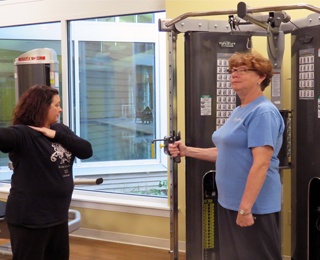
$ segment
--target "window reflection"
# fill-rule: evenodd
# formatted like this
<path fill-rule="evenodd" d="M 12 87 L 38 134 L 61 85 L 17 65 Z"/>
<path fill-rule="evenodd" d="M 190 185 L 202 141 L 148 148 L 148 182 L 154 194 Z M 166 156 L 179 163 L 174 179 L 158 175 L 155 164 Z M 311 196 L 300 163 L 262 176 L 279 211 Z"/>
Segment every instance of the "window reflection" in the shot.
<path fill-rule="evenodd" d="M 153 43 L 115 42 L 100 42 L 81 41 L 79 47 L 80 111 L 80 133 L 86 133 L 86 138 L 93 144 L 94 156 L 86 161 L 105 161 L 124 160 L 151 159 L 151 152 L 150 145 L 154 137 L 155 128 L 154 125 L 154 68 L 155 52 Z"/>

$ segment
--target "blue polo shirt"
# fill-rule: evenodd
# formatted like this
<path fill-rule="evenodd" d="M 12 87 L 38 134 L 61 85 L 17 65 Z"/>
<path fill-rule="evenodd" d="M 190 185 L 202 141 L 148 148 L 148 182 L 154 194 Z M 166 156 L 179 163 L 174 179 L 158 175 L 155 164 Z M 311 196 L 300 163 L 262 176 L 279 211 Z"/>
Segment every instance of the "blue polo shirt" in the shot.
<path fill-rule="evenodd" d="M 251 148 L 256 147 L 269 146 L 273 147 L 274 152 L 272 156 L 266 179 L 258 196 L 252 208 L 253 214 L 266 214 L 281 211 L 281 184 L 279 170 L 279 161 L 277 156 L 281 147 L 283 134 L 285 127 L 282 116 L 273 103 L 263 96 L 260 96 L 252 102 L 243 107 L 237 107 L 223 126 L 213 133 L 212 140 L 215 145 L 218 149 L 218 156 L 216 162 L 216 181 L 218 192 L 218 202 L 225 208 L 232 210 L 238 211 L 245 187 L 248 175 L 253 162 L 253 158 Z"/>

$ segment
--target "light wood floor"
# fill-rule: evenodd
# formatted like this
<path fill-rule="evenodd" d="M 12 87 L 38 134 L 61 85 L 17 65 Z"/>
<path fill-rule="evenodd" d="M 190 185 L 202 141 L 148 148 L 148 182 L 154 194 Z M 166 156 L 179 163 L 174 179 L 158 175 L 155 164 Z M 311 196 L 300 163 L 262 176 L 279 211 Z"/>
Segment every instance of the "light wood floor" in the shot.
<path fill-rule="evenodd" d="M 70 237 L 70 260 L 170 260 L 172 256 L 167 250 L 157 249 L 145 247 L 130 245 L 87 239 L 72 237 Z M 185 260 L 186 258 L 185 253 L 179 253 L 179 260 Z M 0 255 L 0 260 L 8 260 L 12 257 Z M 7 243 L 9 241 L 4 239 L 0 239 L 0 245 Z"/>

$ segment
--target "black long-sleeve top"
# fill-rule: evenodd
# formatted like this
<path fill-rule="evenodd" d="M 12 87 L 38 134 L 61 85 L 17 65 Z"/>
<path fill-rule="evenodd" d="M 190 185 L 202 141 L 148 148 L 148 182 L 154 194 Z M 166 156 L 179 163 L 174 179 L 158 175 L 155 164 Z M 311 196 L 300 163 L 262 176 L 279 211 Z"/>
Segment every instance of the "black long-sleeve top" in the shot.
<path fill-rule="evenodd" d="M 56 130 L 56 134 L 53 139 L 46 137 L 41 133 L 25 125 L 17 125 L 5 128 L 0 128 L 0 149 L 2 152 L 9 153 L 9 157 L 12 162 L 14 169 L 11 180 L 11 187 L 7 202 L 5 217 L 8 223 L 34 228 L 41 228 L 48 227 L 60 224 L 68 220 L 68 212 L 74 187 L 73 178 L 72 167 L 75 157 L 82 159 L 88 158 L 92 156 L 92 148 L 90 143 L 74 134 L 68 127 L 60 123 L 51 126 L 51 129 Z"/>

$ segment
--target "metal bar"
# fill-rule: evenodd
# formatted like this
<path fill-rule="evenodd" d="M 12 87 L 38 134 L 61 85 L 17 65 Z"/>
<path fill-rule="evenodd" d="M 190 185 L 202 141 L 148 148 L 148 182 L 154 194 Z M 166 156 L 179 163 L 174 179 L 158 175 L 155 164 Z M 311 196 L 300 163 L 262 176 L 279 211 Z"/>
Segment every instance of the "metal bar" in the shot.
<path fill-rule="evenodd" d="M 280 31 L 277 29 L 275 29 L 271 27 L 267 24 L 259 21 L 257 20 L 253 17 L 249 15 L 246 15 L 242 18 L 245 20 L 257 25 L 258 26 L 259 26 L 264 29 L 273 33 L 277 33 Z"/>
<path fill-rule="evenodd" d="M 206 16 L 219 15 L 236 14 L 237 12 L 237 10 L 230 10 L 226 11 L 217 11 L 199 12 L 191 12 L 185 13 L 171 20 L 164 24 L 168 27 L 169 27 L 175 24 L 180 21 L 185 19 L 189 17 L 197 17 Z"/>
<path fill-rule="evenodd" d="M 174 260 L 178 259 L 178 195 L 178 165 L 171 156 L 170 159 L 170 259 Z M 177 128 L 177 85 L 176 60 L 177 62 L 176 53 L 176 46 L 177 34 L 174 32 L 169 32 L 169 71 L 169 109 L 170 119 L 169 124 L 170 132 L 170 136 L 175 136 L 175 132 Z"/>
<path fill-rule="evenodd" d="M 281 11 L 288 10 L 305 9 L 316 12 L 316 13 L 320 13 L 320 8 L 307 4 L 302 3 L 298 4 L 291 5 L 273 6 L 267 7 L 253 8 L 249 8 L 247 9 L 248 13 L 253 13 L 271 11 Z M 185 13 L 169 21 L 165 24 L 168 28 L 169 27 L 180 21 L 189 17 L 196 17 L 205 16 L 220 15 L 237 14 L 237 10 L 227 10 L 223 11 L 218 11 L 196 12 L 191 12 Z"/>

